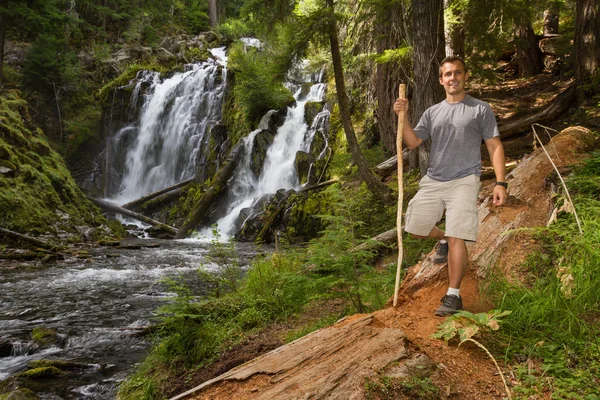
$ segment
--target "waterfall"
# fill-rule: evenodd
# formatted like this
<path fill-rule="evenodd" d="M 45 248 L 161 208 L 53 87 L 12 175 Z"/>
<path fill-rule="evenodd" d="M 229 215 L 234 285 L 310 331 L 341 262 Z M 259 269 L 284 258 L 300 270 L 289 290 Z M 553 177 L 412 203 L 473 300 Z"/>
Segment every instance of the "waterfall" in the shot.
<path fill-rule="evenodd" d="M 315 119 L 311 127 L 305 123 L 305 104 L 309 101 L 323 101 L 326 88 L 326 84 L 320 83 L 312 86 L 309 93 L 304 96 L 300 88 L 294 95 L 297 104 L 288 108 L 284 123 L 278 129 L 272 144 L 268 149 L 260 176 L 256 177 L 251 170 L 250 165 L 254 139 L 258 133 L 265 129 L 272 110 L 264 116 L 258 129 L 252 132 L 244 139 L 245 151 L 242 161 L 229 185 L 230 200 L 224 216 L 218 220 L 216 224 L 223 237 L 227 238 L 241 227 L 240 212 L 260 200 L 264 195 L 274 193 L 281 189 L 297 189 L 299 184 L 295 168 L 295 159 L 297 151 L 309 149 L 315 132 L 329 121 L 329 110 L 322 111 Z M 210 236 L 210 229 L 206 228 L 199 235 Z"/>
<path fill-rule="evenodd" d="M 225 77 L 225 64 L 224 47 L 212 51 L 214 56 L 222 61 L 209 60 L 199 64 L 186 65 L 184 72 L 174 74 L 169 78 L 161 80 L 157 72 L 141 71 L 136 78 L 128 111 L 130 115 L 138 106 L 137 102 L 143 97 L 138 120 L 124 127 L 115 134 L 109 146 L 112 159 L 117 160 L 121 157 L 126 159 L 118 194 L 114 200 L 124 203 L 172 185 L 195 176 L 199 152 L 203 141 L 207 139 L 210 129 L 220 120 Z M 140 96 L 144 87 L 147 87 L 144 95 Z"/>

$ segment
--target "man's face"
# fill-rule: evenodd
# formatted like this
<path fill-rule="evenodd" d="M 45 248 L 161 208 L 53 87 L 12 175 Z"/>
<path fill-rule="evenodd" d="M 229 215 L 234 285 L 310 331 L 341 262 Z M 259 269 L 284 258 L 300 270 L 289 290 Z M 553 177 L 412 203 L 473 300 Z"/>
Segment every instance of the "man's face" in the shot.
<path fill-rule="evenodd" d="M 468 80 L 469 76 L 468 72 L 465 72 L 465 66 L 459 61 L 454 62 L 446 62 L 441 67 L 442 75 L 439 79 L 440 84 L 444 86 L 446 93 L 450 95 L 459 95 L 465 90 L 465 82 Z"/>

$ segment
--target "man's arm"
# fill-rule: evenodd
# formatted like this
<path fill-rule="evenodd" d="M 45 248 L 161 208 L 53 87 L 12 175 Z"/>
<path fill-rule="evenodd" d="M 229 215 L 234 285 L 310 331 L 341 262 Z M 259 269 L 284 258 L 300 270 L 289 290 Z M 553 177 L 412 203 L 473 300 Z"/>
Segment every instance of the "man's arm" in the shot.
<path fill-rule="evenodd" d="M 413 149 L 419 146 L 423 141 L 423 140 L 419 138 L 411 127 L 409 122 L 408 113 L 408 100 L 404 99 L 397 99 L 394 105 L 394 110 L 397 115 L 399 112 L 404 111 L 407 113 L 404 119 L 403 134 L 403 140 L 409 149 Z"/>
<path fill-rule="evenodd" d="M 505 168 L 505 156 L 503 147 L 499 135 L 490 139 L 484 141 L 489 154 L 492 165 L 493 166 L 496 178 L 496 182 L 505 182 L 505 177 L 506 173 Z M 498 206 L 505 203 L 507 196 L 507 191 L 505 187 L 496 184 L 493 191 L 493 203 Z"/>

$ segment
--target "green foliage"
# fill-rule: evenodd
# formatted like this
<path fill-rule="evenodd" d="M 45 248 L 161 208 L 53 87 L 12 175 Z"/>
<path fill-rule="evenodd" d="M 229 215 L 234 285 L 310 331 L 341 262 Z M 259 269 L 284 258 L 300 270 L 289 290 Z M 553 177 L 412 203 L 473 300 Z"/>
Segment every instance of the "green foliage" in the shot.
<path fill-rule="evenodd" d="M 598 197 L 600 154 L 594 153 L 583 165 L 577 168 L 567 180 L 567 185 L 583 226 L 583 236 L 579 232 L 573 216 L 567 213 L 560 214 L 557 223 L 533 233 L 542 246 L 524 262 L 522 273 L 531 275 L 528 285 L 511 283 L 499 278 L 492 281 L 488 290 L 502 308 L 513 311 L 505 319 L 499 341 L 509 344 L 505 352 L 509 360 L 515 361 L 519 384 L 516 391 L 524 396 L 553 391 L 555 398 L 595 398 L 600 395 L 594 376 L 598 376 L 599 359 L 597 318 L 600 312 L 600 293 L 596 289 L 600 283 L 600 201 Z M 530 368 L 531 363 L 540 365 L 539 369 Z M 527 365 L 524 358 L 531 360 Z"/>
<path fill-rule="evenodd" d="M 57 233 L 62 230 L 74 232 L 77 226 L 87 225 L 100 226 L 106 222 L 97 209 L 89 202 L 77 187 L 60 156 L 50 148 L 44 135 L 40 130 L 32 131 L 26 127 L 31 125 L 25 101 L 21 100 L 17 92 L 6 92 L 0 99 L 0 158 L 16 167 L 14 176 L 0 174 L 0 223 L 3 227 L 21 232 L 43 233 L 48 232 Z"/>
<path fill-rule="evenodd" d="M 438 332 L 432 335 L 433 338 L 440 339 L 448 341 L 456 337 L 462 342 L 475 336 L 480 334 L 482 328 L 488 329 L 493 331 L 498 330 L 502 321 L 500 318 L 510 314 L 511 311 L 492 310 L 491 312 L 474 314 L 467 311 L 462 310 L 452 316 L 447 318 L 438 328 Z"/>
<path fill-rule="evenodd" d="M 212 226 L 212 235 L 210 247 L 205 257 L 207 264 L 202 265 L 198 272 L 203 280 L 207 283 L 211 297 L 219 298 L 220 296 L 229 292 L 236 292 L 243 273 L 240 262 L 235 250 L 235 245 L 233 241 L 224 242 L 216 225 Z"/>
<path fill-rule="evenodd" d="M 367 400 L 391 400 L 407 398 L 408 399 L 433 400 L 441 398 L 441 389 L 433 383 L 429 378 L 393 378 L 386 376 L 381 376 L 376 379 L 371 378 L 367 378 L 365 383 L 366 397 Z"/>
<path fill-rule="evenodd" d="M 237 43 L 231 46 L 229 57 L 229 67 L 235 74 L 234 103 L 242 109 L 247 119 L 255 123 L 270 109 L 279 109 L 293 103 L 293 98 L 291 94 L 282 84 L 283 77 L 279 70 L 279 66 L 274 63 L 276 59 L 269 50 L 258 51 L 256 48 L 246 47 L 241 43 Z"/>

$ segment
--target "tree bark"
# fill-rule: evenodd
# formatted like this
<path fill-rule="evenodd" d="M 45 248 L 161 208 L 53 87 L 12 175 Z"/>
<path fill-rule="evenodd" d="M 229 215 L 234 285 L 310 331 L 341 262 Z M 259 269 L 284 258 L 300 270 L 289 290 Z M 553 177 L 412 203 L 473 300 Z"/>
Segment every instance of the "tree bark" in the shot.
<path fill-rule="evenodd" d="M 210 24 L 211 28 L 217 27 L 218 23 L 217 0 L 208 0 L 209 16 Z"/>
<path fill-rule="evenodd" d="M 393 200 L 391 194 L 391 190 L 384 184 L 371 172 L 365 159 L 360 149 L 358 141 L 355 134 L 351 120 L 351 114 L 349 109 L 343 74 L 341 54 L 340 52 L 336 25 L 333 13 L 333 0 L 327 0 L 327 5 L 331 11 L 331 19 L 329 23 L 329 35 L 336 87 L 336 90 L 342 124 L 353 160 L 357 167 L 360 176 L 374 196 L 389 205 Z"/>
<path fill-rule="evenodd" d="M 593 82 L 592 77 L 597 74 L 600 67 L 600 0 L 577 0 L 576 5 L 575 40 L 575 76 L 577 88 L 577 99 L 580 104 L 584 103 L 591 96 L 600 92 L 600 85 L 597 79 Z"/>
<path fill-rule="evenodd" d="M 393 105 L 396 99 L 396 92 L 392 89 L 402 82 L 408 83 L 410 79 L 404 72 L 404 67 L 396 60 L 377 64 L 376 79 L 377 113 L 379 133 L 382 144 L 387 154 L 396 155 L 396 115 L 393 111 Z M 402 25 L 401 20 L 406 13 L 401 2 L 394 2 L 379 10 L 375 20 L 376 50 L 378 54 L 383 54 L 386 50 L 399 48 L 402 44 L 402 39 L 406 37 L 406 33 L 401 30 Z"/>
<path fill-rule="evenodd" d="M 6 34 L 6 27 L 8 22 L 4 16 L 0 15 L 0 88 L 2 88 L 4 83 L 3 67 L 4 59 L 5 42 Z"/>
<path fill-rule="evenodd" d="M 444 96 L 443 88 L 439 83 L 439 64 L 445 55 L 445 45 L 443 21 L 443 0 L 412 0 L 413 47 L 414 51 L 413 61 L 414 83 L 413 98 L 410 104 L 411 125 L 415 126 L 426 109 L 442 100 Z M 430 141 L 425 141 L 418 149 L 418 163 L 421 176 L 425 176 L 429 163 Z"/>
<path fill-rule="evenodd" d="M 542 72 L 543 68 L 541 53 L 538 47 L 532 25 L 530 19 L 522 17 L 516 20 L 515 40 L 516 52 L 516 58 L 518 69 L 519 77 L 528 77 L 536 75 Z"/>
<path fill-rule="evenodd" d="M 193 213 L 179 229 L 175 239 L 181 239 L 189 237 L 192 232 L 201 223 L 210 207 L 220 194 L 237 166 L 237 159 L 241 156 L 243 147 L 242 142 L 232 150 L 228 159 L 217 173 L 212 181 L 211 187 L 204 193 L 196 205 Z"/>
<path fill-rule="evenodd" d="M 549 8 L 544 11 L 543 16 L 544 23 L 543 30 L 544 35 L 559 34 L 559 24 L 560 6 L 560 2 L 551 2 Z"/>
<path fill-rule="evenodd" d="M 50 250 L 55 250 L 56 246 L 48 243 L 39 239 L 26 235 L 6 229 L 0 227 L 0 234 L 11 237 L 17 240 L 22 241 L 28 242 L 39 247 Z"/>
<path fill-rule="evenodd" d="M 195 179 L 190 179 L 185 181 L 184 181 L 177 184 L 169 187 L 147 195 L 135 200 L 125 204 L 121 207 L 131 210 L 137 210 L 144 203 L 157 197 L 161 195 L 182 187 L 194 182 Z"/>
<path fill-rule="evenodd" d="M 178 232 L 177 229 L 165 224 L 161 222 L 132 211 L 111 203 L 107 202 L 103 200 L 97 199 L 90 196 L 85 196 L 97 206 L 105 211 L 117 213 L 133 218 L 146 223 L 152 226 L 158 227 L 171 234 L 175 236 Z"/>

